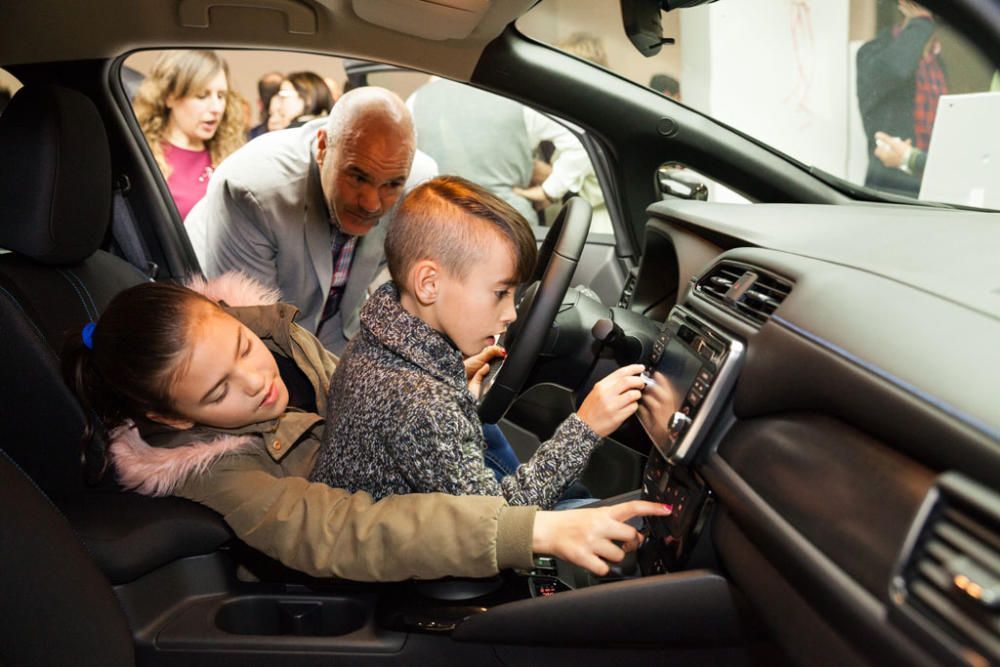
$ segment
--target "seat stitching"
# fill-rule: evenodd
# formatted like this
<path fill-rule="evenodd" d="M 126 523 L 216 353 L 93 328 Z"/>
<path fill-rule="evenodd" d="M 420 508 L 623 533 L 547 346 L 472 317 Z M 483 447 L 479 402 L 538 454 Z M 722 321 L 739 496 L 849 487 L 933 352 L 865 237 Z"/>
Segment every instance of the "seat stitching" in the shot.
<path fill-rule="evenodd" d="M 90 547 L 67 516 L 38 484 L 19 464 L 6 450 L 0 448 L 0 454 L 18 471 L 23 475 L 57 513 L 69 526 L 72 534 L 95 565 L 97 562 L 96 558 Z"/>
<path fill-rule="evenodd" d="M 71 279 L 63 269 L 59 269 L 58 271 L 71 286 L 77 294 L 90 320 L 96 320 L 96 314 L 92 313 L 78 286 L 76 285 L 75 281 Z"/>
<path fill-rule="evenodd" d="M 91 312 L 94 320 L 98 319 L 99 310 L 85 282 L 71 270 L 66 270 L 78 283 L 90 302 L 92 308 Z"/>

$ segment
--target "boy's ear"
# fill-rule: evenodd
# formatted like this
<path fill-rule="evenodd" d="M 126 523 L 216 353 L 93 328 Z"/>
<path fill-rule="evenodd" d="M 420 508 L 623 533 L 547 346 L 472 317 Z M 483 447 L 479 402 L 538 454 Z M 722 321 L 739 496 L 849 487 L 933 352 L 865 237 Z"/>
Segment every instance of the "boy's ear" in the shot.
<path fill-rule="evenodd" d="M 195 426 L 193 421 L 178 418 L 165 416 L 153 411 L 147 411 L 145 417 L 151 421 L 165 425 L 178 430 L 187 430 Z"/>
<path fill-rule="evenodd" d="M 426 306 L 433 304 L 437 300 L 441 276 L 441 269 L 437 262 L 429 259 L 423 259 L 413 265 L 410 274 L 413 295 L 421 305 Z"/>

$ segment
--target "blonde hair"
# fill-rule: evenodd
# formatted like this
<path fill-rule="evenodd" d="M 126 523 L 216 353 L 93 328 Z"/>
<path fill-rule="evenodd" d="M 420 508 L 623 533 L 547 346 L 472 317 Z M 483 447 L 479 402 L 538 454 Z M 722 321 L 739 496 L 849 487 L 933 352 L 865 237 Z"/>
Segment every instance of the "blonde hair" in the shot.
<path fill-rule="evenodd" d="M 229 69 L 226 61 L 213 51 L 191 50 L 165 51 L 158 57 L 149 74 L 140 86 L 133 101 L 133 106 L 137 119 L 157 163 L 165 178 L 170 177 L 171 169 L 165 160 L 162 145 L 168 125 L 170 111 L 166 104 L 168 97 L 184 98 L 197 89 L 207 85 L 220 71 L 224 73 L 229 83 Z M 211 158 L 212 166 L 216 166 L 245 142 L 245 115 L 240 96 L 229 88 L 226 98 L 226 107 L 214 136 L 205 142 Z"/>
<path fill-rule="evenodd" d="M 608 62 L 606 52 L 600 39 L 588 33 L 580 32 L 572 34 L 566 39 L 559 43 L 557 47 L 566 52 L 604 67 L 608 67 Z"/>

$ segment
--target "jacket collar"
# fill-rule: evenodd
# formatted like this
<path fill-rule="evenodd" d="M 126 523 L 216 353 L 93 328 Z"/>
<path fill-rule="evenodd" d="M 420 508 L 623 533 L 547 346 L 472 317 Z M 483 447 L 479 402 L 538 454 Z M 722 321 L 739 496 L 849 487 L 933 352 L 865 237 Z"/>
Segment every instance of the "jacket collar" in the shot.
<path fill-rule="evenodd" d="M 383 346 L 447 384 L 467 393 L 467 384 L 462 355 L 443 334 L 433 329 L 420 319 L 404 310 L 401 304 L 398 288 L 391 281 L 381 286 L 366 303 L 361 312 L 360 318 L 363 334 L 372 336 Z"/>
<path fill-rule="evenodd" d="M 248 437 L 258 437 L 262 439 L 266 449 L 273 460 L 280 461 L 307 432 L 324 419 L 320 415 L 291 408 L 280 417 L 234 429 L 225 429 L 202 426 L 196 426 L 190 429 L 179 430 L 144 420 L 136 424 L 142 438 L 152 446 L 159 448 L 174 449 L 206 444 L 225 437 L 239 438 Z"/>

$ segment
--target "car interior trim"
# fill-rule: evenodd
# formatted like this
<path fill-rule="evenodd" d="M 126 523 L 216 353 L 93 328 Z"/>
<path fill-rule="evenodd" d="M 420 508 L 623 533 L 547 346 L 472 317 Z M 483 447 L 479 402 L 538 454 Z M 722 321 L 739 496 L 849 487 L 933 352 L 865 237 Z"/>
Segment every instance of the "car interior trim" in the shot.
<path fill-rule="evenodd" d="M 939 409 L 965 424 L 996 440 L 1000 440 L 1000 431 L 995 430 L 985 423 L 891 373 L 810 331 L 785 319 L 779 315 L 774 314 L 772 320 L 847 360 L 858 365 L 890 383 Z"/>
<path fill-rule="evenodd" d="M 772 563 L 777 564 L 788 581 L 801 590 L 809 590 L 816 606 L 837 630 L 857 648 L 887 664 L 931 665 L 926 656 L 911 640 L 886 622 L 886 607 L 803 536 L 761 497 L 750 486 L 719 454 L 712 454 L 700 470 L 707 482 L 726 507 L 729 514 Z"/>

